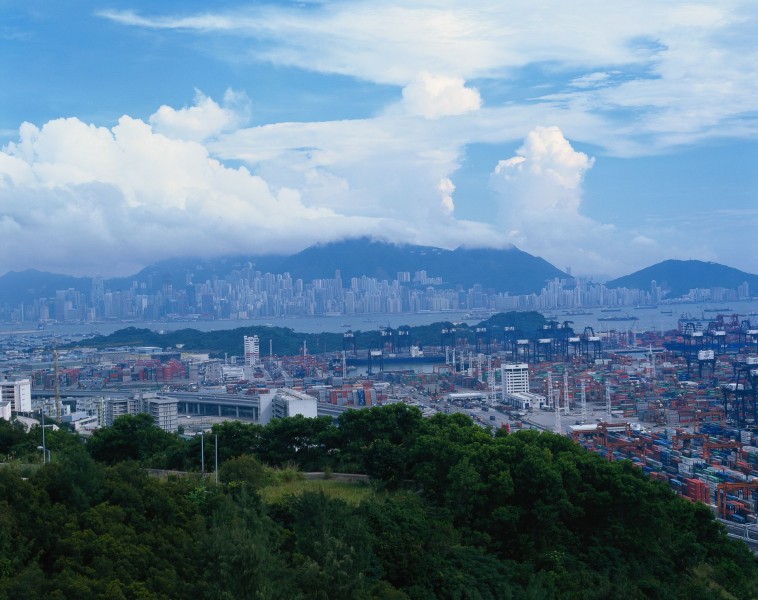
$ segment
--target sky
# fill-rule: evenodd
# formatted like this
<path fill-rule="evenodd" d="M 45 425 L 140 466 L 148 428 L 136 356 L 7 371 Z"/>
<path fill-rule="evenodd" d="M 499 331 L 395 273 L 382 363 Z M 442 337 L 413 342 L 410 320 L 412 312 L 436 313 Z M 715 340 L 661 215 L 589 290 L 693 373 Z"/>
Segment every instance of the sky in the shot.
<path fill-rule="evenodd" d="M 352 0 L 284 2 L 196 1 L 0 0 L 0 273 L 30 268 L 77 275 L 123 276 L 164 258 L 296 252 L 314 243 L 365 235 L 389 241 L 445 247 L 506 247 L 514 245 L 575 274 L 614 278 L 670 258 L 713 261 L 758 274 L 758 3 L 751 0 L 579 0 L 494 1 Z"/>

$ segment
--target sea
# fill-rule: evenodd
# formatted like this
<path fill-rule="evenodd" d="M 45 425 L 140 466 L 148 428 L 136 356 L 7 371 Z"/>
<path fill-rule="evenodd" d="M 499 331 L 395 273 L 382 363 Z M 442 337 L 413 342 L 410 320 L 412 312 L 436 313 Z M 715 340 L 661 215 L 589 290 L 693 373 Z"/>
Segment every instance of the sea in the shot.
<path fill-rule="evenodd" d="M 474 325 L 486 319 L 480 315 L 473 316 L 467 311 L 445 311 L 408 314 L 397 314 L 349 316 L 325 316 L 281 318 L 267 317 L 243 320 L 232 320 L 135 322 L 129 321 L 103 322 L 51 323 L 40 329 L 28 323 L 0 323 L 0 335 L 36 334 L 43 337 L 60 337 L 106 335 L 127 327 L 147 328 L 159 332 L 165 332 L 188 328 L 203 331 L 224 330 L 255 326 L 272 326 L 289 328 L 296 332 L 305 333 L 360 331 L 373 331 L 390 327 L 426 325 L 442 321 Z M 730 315 L 737 314 L 740 321 L 749 320 L 752 328 L 758 328 L 758 298 L 752 300 L 726 303 L 680 303 L 662 304 L 655 307 L 601 307 L 581 309 L 553 309 L 541 311 L 548 319 L 562 323 L 567 320 L 578 334 L 588 327 L 592 327 L 595 333 L 613 330 L 620 331 L 665 331 L 676 329 L 680 318 L 705 321 L 716 318 L 717 314 Z M 600 318 L 628 316 L 637 319 L 604 321 Z"/>

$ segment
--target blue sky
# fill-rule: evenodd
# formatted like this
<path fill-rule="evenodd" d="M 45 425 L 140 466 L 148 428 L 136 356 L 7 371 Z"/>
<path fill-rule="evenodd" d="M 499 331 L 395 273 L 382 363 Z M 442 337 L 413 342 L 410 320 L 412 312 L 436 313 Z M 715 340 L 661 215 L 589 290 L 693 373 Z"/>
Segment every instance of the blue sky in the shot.
<path fill-rule="evenodd" d="M 315 2 L 64 2 L 0 0 L 0 272 L 30 268 L 80 274 L 124 275 L 154 261 L 175 256 L 296 251 L 320 241 L 367 234 L 393 241 L 444 246 L 516 246 L 579 274 L 614 277 L 669 258 L 710 260 L 758 273 L 758 42 L 758 5 L 751 1 L 662 2 L 658 0 L 510 2 L 353 1 Z"/>

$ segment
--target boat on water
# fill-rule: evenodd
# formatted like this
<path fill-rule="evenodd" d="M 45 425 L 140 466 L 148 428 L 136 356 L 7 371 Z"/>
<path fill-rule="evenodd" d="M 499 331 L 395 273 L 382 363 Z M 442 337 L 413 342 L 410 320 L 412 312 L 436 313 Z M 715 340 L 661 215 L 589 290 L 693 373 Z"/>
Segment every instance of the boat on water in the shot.
<path fill-rule="evenodd" d="M 620 308 L 602 308 L 600 312 L 620 312 L 623 310 Z"/>
<path fill-rule="evenodd" d="M 659 305 L 638 305 L 633 308 L 636 310 L 650 310 L 657 309 Z"/>
<path fill-rule="evenodd" d="M 594 314 L 590 311 L 582 310 L 569 310 L 563 312 L 564 317 L 565 316 L 585 316 Z"/>
<path fill-rule="evenodd" d="M 597 319 L 602 322 L 615 321 L 634 321 L 639 320 L 639 318 L 628 314 L 620 315 L 601 317 Z"/>
<path fill-rule="evenodd" d="M 724 307 L 707 307 L 703 309 L 704 314 L 705 313 L 719 313 L 732 312 L 734 311 L 730 308 Z"/>

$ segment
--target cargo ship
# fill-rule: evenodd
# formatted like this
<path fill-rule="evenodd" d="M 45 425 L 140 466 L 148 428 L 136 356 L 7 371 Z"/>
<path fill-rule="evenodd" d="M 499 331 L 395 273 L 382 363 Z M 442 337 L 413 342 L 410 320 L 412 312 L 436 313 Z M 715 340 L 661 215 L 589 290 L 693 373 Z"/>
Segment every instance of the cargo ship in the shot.
<path fill-rule="evenodd" d="M 634 321 L 639 320 L 639 318 L 628 314 L 620 315 L 601 317 L 597 319 L 602 322 L 615 321 Z"/>

